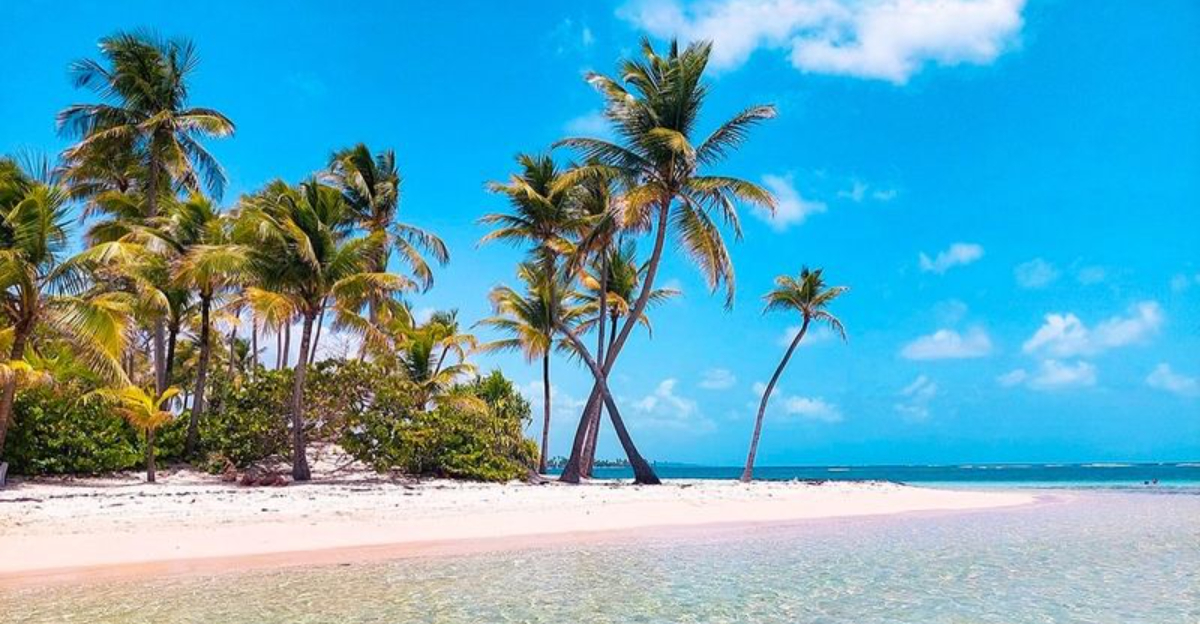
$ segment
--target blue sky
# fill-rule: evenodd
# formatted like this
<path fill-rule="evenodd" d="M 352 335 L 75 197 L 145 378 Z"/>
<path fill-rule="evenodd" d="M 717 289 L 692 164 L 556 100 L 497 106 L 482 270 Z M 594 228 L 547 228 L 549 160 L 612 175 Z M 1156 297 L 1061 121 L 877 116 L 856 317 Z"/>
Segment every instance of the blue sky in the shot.
<path fill-rule="evenodd" d="M 638 334 L 622 358 L 613 385 L 643 452 L 654 459 L 725 464 L 741 462 L 750 431 L 757 384 L 769 378 L 796 318 L 761 314 L 761 297 L 778 274 L 821 265 L 830 281 L 852 288 L 835 309 L 851 335 L 847 345 L 820 333 L 798 351 L 772 402 L 759 460 L 765 464 L 1141 460 L 1200 458 L 1200 214 L 1200 7 L 1190 1 L 1084 3 L 1047 0 L 865 0 L 714 0 L 707 2 L 568 3 L 356 4 L 211 2 L 200 11 L 147 2 L 124 3 L 120 12 L 94 4 L 34 1 L 0 5 L 0 153 L 60 150 L 52 119 L 58 109 L 86 97 L 67 82 L 68 61 L 95 53 L 95 40 L 118 29 L 145 27 L 195 40 L 203 59 L 192 89 L 193 103 L 222 109 L 238 124 L 236 138 L 210 143 L 232 181 L 224 203 L 277 176 L 296 181 L 324 165 L 331 150 L 360 141 L 395 149 L 404 178 L 403 218 L 442 234 L 454 255 L 431 293 L 413 298 L 417 309 L 455 307 L 469 323 L 487 314 L 487 289 L 511 278 L 516 250 L 477 246 L 479 215 L 505 207 L 483 184 L 509 175 L 516 152 L 542 150 L 564 134 L 596 134 L 600 99 L 581 79 L 587 69 L 611 71 L 642 35 L 716 39 L 711 94 L 704 119 L 709 125 L 751 103 L 775 103 L 780 114 L 718 170 L 764 182 L 779 194 L 783 209 L 773 222 L 747 211 L 744 240 L 732 247 L 739 282 L 736 304 L 728 313 L 677 254 L 667 260 L 663 280 L 684 289 L 685 297 L 653 311 L 654 339 Z M 566 360 L 555 361 L 553 451 L 564 454 L 589 377 Z M 515 357 L 483 358 L 482 367 L 500 366 L 536 398 L 539 371 Z M 613 440 L 604 440 L 601 455 L 619 455 Z"/>

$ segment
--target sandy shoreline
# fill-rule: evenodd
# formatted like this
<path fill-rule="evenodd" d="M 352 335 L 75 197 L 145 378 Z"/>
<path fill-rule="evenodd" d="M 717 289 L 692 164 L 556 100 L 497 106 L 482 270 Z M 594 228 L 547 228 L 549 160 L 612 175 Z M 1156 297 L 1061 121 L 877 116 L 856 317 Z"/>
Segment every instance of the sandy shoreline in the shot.
<path fill-rule="evenodd" d="M 764 482 L 747 485 L 723 481 L 676 481 L 652 488 L 598 481 L 584 486 L 461 483 L 448 481 L 410 482 L 358 477 L 277 488 L 243 488 L 188 473 L 169 476 L 157 486 L 130 479 L 28 482 L 0 491 L 0 586 L 26 585 L 65 580 L 192 571 L 216 573 L 224 569 L 305 564 L 329 564 L 421 554 L 448 554 L 535 544 L 575 543 L 607 534 L 653 528 L 684 529 L 921 512 L 953 512 L 1032 504 L 1032 493 L 936 490 L 883 483 L 836 483 Z"/>

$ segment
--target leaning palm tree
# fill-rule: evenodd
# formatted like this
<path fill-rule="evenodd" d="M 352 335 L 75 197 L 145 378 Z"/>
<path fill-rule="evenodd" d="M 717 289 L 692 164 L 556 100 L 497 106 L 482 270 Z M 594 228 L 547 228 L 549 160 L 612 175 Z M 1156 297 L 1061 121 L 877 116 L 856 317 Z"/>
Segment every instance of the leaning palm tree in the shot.
<path fill-rule="evenodd" d="M 398 274 L 370 271 L 371 261 L 384 241 L 378 234 L 352 238 L 353 214 L 343 195 L 336 189 L 313 179 L 294 189 L 274 182 L 267 192 L 247 199 L 240 218 L 238 236 L 252 235 L 258 239 L 250 251 L 251 267 L 262 289 L 283 294 L 295 305 L 302 324 L 299 354 L 295 370 L 291 402 L 293 445 L 293 478 L 299 481 L 310 480 L 311 473 L 307 462 L 303 394 L 313 326 L 324 305 L 331 299 L 339 309 L 358 309 L 368 296 L 380 293 L 393 294 L 413 287 L 413 283 Z"/>
<path fill-rule="evenodd" d="M 49 334 L 66 339 L 76 350 L 84 363 L 107 379 L 123 382 L 127 378 L 119 363 L 124 348 L 131 301 L 125 293 L 96 291 L 92 286 L 88 268 L 109 262 L 115 257 L 130 257 L 138 251 L 133 246 L 117 243 L 89 249 L 73 257 L 67 257 L 69 212 L 67 193 L 43 167 L 40 173 L 22 171 L 11 162 L 0 159 L 0 318 L 6 326 L 3 332 L 8 349 L 6 368 L 11 372 L 26 371 L 25 359 L 33 344 L 36 329 L 44 328 Z M 9 374 L 0 379 L 0 454 L 13 416 L 13 404 L 19 375 Z"/>
<path fill-rule="evenodd" d="M 660 56 L 647 39 L 642 42 L 643 60 L 627 60 L 620 66 L 621 80 L 593 73 L 587 77 L 606 100 L 605 114 L 621 143 L 594 138 L 567 138 L 557 143 L 580 151 L 586 164 L 563 176 L 561 185 L 570 185 L 583 178 L 607 175 L 624 183 L 621 220 L 628 226 L 649 231 L 654 241 L 642 287 L 621 330 L 613 337 L 599 375 L 607 376 L 649 302 L 669 234 L 675 238 L 713 290 L 725 285 L 727 307 L 732 304 L 734 292 L 733 266 L 720 229 L 722 222 L 740 238 L 740 226 L 735 202 L 743 202 L 774 210 L 775 200 L 769 192 L 754 183 L 732 177 L 703 174 L 701 169 L 718 163 L 745 141 L 751 128 L 776 114 L 772 106 L 753 106 L 743 110 L 697 142 L 697 121 L 708 90 L 702 79 L 712 46 L 706 42 L 694 43 L 682 49 L 673 41 L 666 56 Z M 635 479 L 657 481 L 651 468 L 636 453 L 616 414 L 610 415 L 635 472 Z M 571 457 L 581 454 L 587 418 L 582 418 Z M 597 377 L 594 392 L 603 391 L 608 385 Z"/>
<path fill-rule="evenodd" d="M 527 285 L 524 294 L 506 286 L 495 287 L 489 296 L 496 314 L 483 320 L 478 324 L 506 333 L 509 337 L 487 343 L 479 347 L 485 352 L 520 351 L 528 362 L 542 360 L 543 420 L 538 468 L 539 474 L 547 471 L 549 437 L 552 409 L 550 369 L 552 349 L 565 347 L 561 340 L 556 340 L 557 331 L 554 324 L 555 311 L 565 306 L 562 302 L 566 289 L 563 285 L 550 283 L 550 278 L 534 264 L 524 263 L 518 267 L 518 277 Z M 583 309 L 571 308 L 565 312 L 568 323 L 573 323 Z"/>
<path fill-rule="evenodd" d="M 575 187 L 562 183 L 563 175 L 550 156 L 522 154 L 516 157 L 522 171 L 511 176 L 507 182 L 493 182 L 488 184 L 488 190 L 508 197 L 512 212 L 487 214 L 478 221 L 482 224 L 492 226 L 493 230 L 483 237 L 479 243 L 498 241 L 518 245 L 530 245 L 536 262 L 551 271 L 559 265 L 559 259 L 573 253 L 572 237 L 581 234 L 588 224 L 587 217 L 573 200 L 572 193 Z"/>
<path fill-rule="evenodd" d="M 767 303 L 765 311 L 792 311 L 801 314 L 802 323 L 799 330 L 791 342 L 768 384 L 761 399 L 751 440 L 745 468 L 740 478 L 742 482 L 752 481 L 754 463 L 760 438 L 765 411 L 772 392 L 795 350 L 805 336 L 812 322 L 825 323 L 845 340 L 846 335 L 842 322 L 825 308 L 849 289 L 841 286 L 827 287 L 822 276 L 822 269 L 811 270 L 803 268 L 798 278 L 783 276 L 775 278 L 776 287 L 765 296 Z"/>
<path fill-rule="evenodd" d="M 224 114 L 212 109 L 189 106 L 189 81 L 199 62 L 194 46 L 188 40 L 162 40 L 149 33 L 118 33 L 100 40 L 101 61 L 85 58 L 70 65 L 76 87 L 90 88 L 101 99 L 100 103 L 71 105 L 58 114 L 59 131 L 80 141 L 63 152 L 69 177 L 91 179 L 94 171 L 105 169 L 104 162 L 113 162 L 116 154 L 126 161 L 134 153 L 138 166 L 123 161 L 114 176 L 119 178 L 135 171 L 145 178 L 137 182 L 145 201 L 145 217 L 156 218 L 163 198 L 172 196 L 174 187 L 198 190 L 203 179 L 212 195 L 219 197 L 227 180 L 221 167 L 200 142 L 200 138 L 232 136 L 235 126 Z M 161 393 L 166 387 L 165 338 L 164 320 L 154 321 L 155 389 Z"/>
<path fill-rule="evenodd" d="M 144 435 L 146 446 L 145 452 L 146 460 L 147 482 L 152 483 L 156 482 L 156 467 L 155 434 L 158 429 L 171 420 L 172 412 L 165 408 L 180 392 L 178 388 L 173 386 L 160 394 L 156 395 L 137 386 L 129 385 L 119 389 L 103 388 L 88 394 L 93 397 L 111 404 L 114 410 Z"/>

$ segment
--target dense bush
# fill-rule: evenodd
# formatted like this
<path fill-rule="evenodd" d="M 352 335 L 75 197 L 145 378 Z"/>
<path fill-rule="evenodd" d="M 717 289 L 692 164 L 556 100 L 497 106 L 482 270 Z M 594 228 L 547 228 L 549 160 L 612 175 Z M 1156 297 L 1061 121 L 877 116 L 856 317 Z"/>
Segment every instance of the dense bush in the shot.
<path fill-rule="evenodd" d="M 9 462 L 12 474 L 35 475 L 58 474 L 94 474 L 130 469 L 140 466 L 143 460 L 142 445 L 136 432 L 122 418 L 101 402 L 83 402 L 78 399 L 86 390 L 72 385 L 55 386 L 47 385 L 23 389 L 16 396 L 13 427 L 9 432 L 4 451 L 4 460 Z"/>
<path fill-rule="evenodd" d="M 289 451 L 288 404 L 292 381 L 291 371 L 263 371 L 258 372 L 253 381 L 231 382 L 223 375 L 216 376 L 209 396 L 208 409 L 199 424 L 200 449 L 208 467 L 219 468 L 227 461 L 240 468 L 275 455 L 286 455 Z M 176 420 L 185 424 L 179 429 L 186 431 L 188 413 Z"/>
<path fill-rule="evenodd" d="M 498 372 L 472 384 L 456 388 L 441 399 L 436 407 L 429 409 L 413 404 L 413 393 L 406 382 L 393 380 L 378 387 L 374 399 L 365 409 L 348 414 L 342 444 L 348 452 L 378 470 L 399 470 L 412 474 L 495 481 L 525 478 L 537 455 L 536 445 L 523 437 L 523 428 L 529 417 L 529 403 Z"/>

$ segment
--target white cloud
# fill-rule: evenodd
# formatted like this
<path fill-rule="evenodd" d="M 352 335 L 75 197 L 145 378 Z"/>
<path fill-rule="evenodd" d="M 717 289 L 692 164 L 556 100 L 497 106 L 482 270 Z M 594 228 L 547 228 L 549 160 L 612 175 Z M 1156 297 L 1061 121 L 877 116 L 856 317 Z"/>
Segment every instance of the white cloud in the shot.
<path fill-rule="evenodd" d="M 913 360 L 969 359 L 987 356 L 992 351 L 992 343 L 986 331 L 979 327 L 968 330 L 964 335 L 952 329 L 940 329 L 932 334 L 920 337 L 904 346 L 901 352 L 902 357 Z"/>
<path fill-rule="evenodd" d="M 1023 288 L 1030 289 L 1037 289 L 1044 288 L 1058 279 L 1060 272 L 1054 265 L 1040 258 L 1035 259 L 1018 265 L 1014 270 L 1014 275 L 1018 285 Z"/>
<path fill-rule="evenodd" d="M 685 7 L 676 0 L 634 0 L 620 9 L 618 15 L 657 36 L 713 41 L 712 66 L 727 69 L 739 67 L 759 48 L 786 51 L 793 66 L 801 71 L 883 80 L 901 85 L 927 65 L 990 64 L 1016 40 L 1022 26 L 1023 0 L 714 0 L 695 2 Z"/>
<path fill-rule="evenodd" d="M 558 386 L 552 383 L 550 387 L 552 417 L 557 418 L 577 419 L 586 405 L 586 400 L 575 396 L 563 390 Z M 518 388 L 522 395 L 530 402 L 532 414 L 534 415 L 533 422 L 538 424 L 542 423 L 543 405 L 543 383 L 539 380 L 532 380 Z"/>
<path fill-rule="evenodd" d="M 695 400 L 676 394 L 677 380 L 672 377 L 660 382 L 653 392 L 631 403 L 633 410 L 640 414 L 636 421 L 640 425 L 696 433 L 706 433 L 715 429 L 715 423 L 700 414 Z"/>
<path fill-rule="evenodd" d="M 880 202 L 886 202 L 895 198 L 899 193 L 894 189 L 876 189 L 861 180 L 853 180 L 850 187 L 837 192 L 837 197 L 859 203 L 868 198 Z"/>
<path fill-rule="evenodd" d="M 937 395 L 939 390 L 937 384 L 924 375 L 919 375 L 913 382 L 900 391 L 902 400 L 894 405 L 895 410 L 901 414 L 905 419 L 913 421 L 924 421 L 930 417 L 930 403 Z"/>
<path fill-rule="evenodd" d="M 764 185 L 775 195 L 777 202 L 776 209 L 773 215 L 765 209 L 755 208 L 755 214 L 767 222 L 775 231 L 783 231 L 792 225 L 800 225 L 810 215 L 826 212 L 827 208 L 826 203 L 804 199 L 794 185 L 794 177 L 790 173 L 784 176 L 768 175 L 763 176 Z"/>
<path fill-rule="evenodd" d="M 1054 313 L 1045 315 L 1043 324 L 1023 345 L 1023 351 L 1031 354 L 1040 353 L 1059 358 L 1096 354 L 1115 348 L 1143 342 L 1158 331 L 1165 319 L 1158 302 L 1145 301 L 1132 306 L 1126 316 L 1114 316 L 1100 323 L 1093 329 L 1088 328 L 1074 313 L 1060 314 Z"/>
<path fill-rule="evenodd" d="M 826 325 L 814 326 L 810 325 L 810 327 L 799 346 L 802 347 L 827 342 L 837 337 L 836 333 Z M 782 347 L 787 348 L 800 330 L 800 325 L 793 325 L 786 328 L 778 340 L 778 344 Z"/>
<path fill-rule="evenodd" d="M 1160 362 L 1146 378 L 1146 383 L 1151 387 L 1173 393 L 1182 396 L 1200 396 L 1200 380 L 1173 371 L 1169 364 Z"/>
<path fill-rule="evenodd" d="M 789 395 L 777 390 L 772 397 L 772 403 L 780 407 L 784 415 L 798 419 L 832 424 L 844 421 L 844 417 L 839 408 L 821 397 L 806 397 L 798 395 Z M 761 398 L 766 389 L 765 383 L 757 382 L 752 386 L 752 391 L 756 397 Z M 751 404 L 754 409 L 758 408 L 758 404 Z M 768 407 L 769 414 L 772 408 Z"/>
<path fill-rule="evenodd" d="M 1007 373 L 1001 375 L 997 377 L 997 382 L 1004 387 L 1011 387 L 1022 384 L 1028 378 L 1028 374 L 1026 370 L 1022 368 L 1018 368 Z"/>
<path fill-rule="evenodd" d="M 931 258 L 923 252 L 919 254 L 920 267 L 922 271 L 941 274 L 954 267 L 966 265 L 975 262 L 984 256 L 984 248 L 977 244 L 959 242 L 953 244 L 948 248 L 938 253 L 935 258 Z"/>
<path fill-rule="evenodd" d="M 610 126 L 602 111 L 593 111 L 568 120 L 564 126 L 565 133 L 570 136 L 578 136 L 598 138 L 605 138 L 611 136 Z"/>
<path fill-rule="evenodd" d="M 705 371 L 699 384 L 701 388 L 712 390 L 721 390 L 731 388 L 737 381 L 736 377 L 732 372 L 727 369 L 721 368 L 713 368 Z"/>
<path fill-rule="evenodd" d="M 594 44 L 595 38 L 593 33 L 589 27 L 583 26 L 581 34 L 581 43 L 585 46 L 590 46 Z"/>
<path fill-rule="evenodd" d="M 1047 359 L 1042 362 L 1038 370 L 1029 376 L 1028 386 L 1036 390 L 1053 390 L 1073 387 L 1092 386 L 1096 384 L 1096 370 L 1094 365 L 1085 361 L 1077 361 L 1073 364 L 1064 363 L 1054 359 Z"/>

